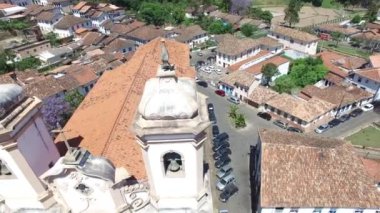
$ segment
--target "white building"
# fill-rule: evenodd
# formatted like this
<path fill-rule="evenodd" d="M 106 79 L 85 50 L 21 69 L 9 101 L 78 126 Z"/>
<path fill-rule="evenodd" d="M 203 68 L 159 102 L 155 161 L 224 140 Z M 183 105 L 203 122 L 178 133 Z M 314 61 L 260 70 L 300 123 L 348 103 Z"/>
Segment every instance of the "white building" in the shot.
<path fill-rule="evenodd" d="M 206 97 L 197 92 L 194 79 L 188 78 L 177 78 L 175 75 L 175 68 L 168 64 L 165 58 L 168 54 L 165 47 L 162 47 L 163 60 L 163 64 L 158 67 L 157 77 L 147 80 L 134 125 L 137 141 L 140 145 L 150 185 L 151 205 L 155 208 L 157 212 L 165 211 L 180 212 L 208 212 L 212 211 L 209 188 L 209 175 L 204 173 L 204 144 L 209 142 L 210 139 L 207 132 L 210 124 L 206 107 Z"/>
<path fill-rule="evenodd" d="M 61 19 L 62 15 L 57 13 L 58 14 L 56 14 L 52 12 L 41 12 L 36 18 L 37 24 L 43 34 L 46 34 L 50 32 L 53 32 L 54 28 L 54 25 Z"/>
<path fill-rule="evenodd" d="M 239 39 L 230 34 L 226 34 L 217 38 L 218 46 L 216 50 L 216 63 L 218 66 L 227 67 L 232 65 L 241 61 L 257 54 L 260 50 L 260 45 L 255 40 L 247 38 L 243 39 Z"/>
<path fill-rule="evenodd" d="M 108 17 L 107 13 L 101 11 L 97 11 L 89 18 L 91 19 L 92 27 L 99 29 L 98 28 L 100 27 L 103 22 L 109 19 L 109 15 Z"/>
<path fill-rule="evenodd" d="M 279 26 L 275 26 L 273 25 L 271 29 L 269 34 L 267 36 L 276 40 L 281 43 L 287 48 L 293 49 L 297 51 L 305 53 L 310 55 L 314 55 L 317 53 L 318 37 L 315 36 L 311 34 L 301 31 L 289 28 Z"/>
<path fill-rule="evenodd" d="M 59 158 L 59 154 L 46 127 L 41 117 L 39 110 L 41 106 L 41 101 L 35 97 L 26 98 L 20 86 L 12 84 L 2 84 L 0 87 L 1 123 L 0 130 L 0 209 L 7 209 L 11 212 L 27 208 L 46 209 L 51 207 L 55 202 L 53 194 L 47 191 L 45 185 L 37 178 L 52 167 Z"/>
<path fill-rule="evenodd" d="M 74 36 L 75 30 L 82 28 L 91 29 L 91 21 L 87 19 L 79 18 L 72 15 L 67 15 L 60 19 L 54 26 L 54 33 L 56 33 L 57 34 L 59 38 L 65 38 L 69 37 Z"/>
<path fill-rule="evenodd" d="M 351 79 L 350 77 L 350 82 L 354 85 L 371 93 L 375 94 L 376 97 L 378 97 L 380 93 L 380 67 L 376 68 L 371 68 L 359 70 L 355 71 L 352 77 Z"/>
<path fill-rule="evenodd" d="M 46 65 L 50 65 L 58 63 L 66 59 L 67 59 L 73 55 L 73 51 L 71 48 L 67 47 L 60 47 L 58 48 L 53 48 L 49 50 L 44 51 L 38 55 L 38 57 L 42 62 L 42 63 Z"/>
<path fill-rule="evenodd" d="M 251 173 L 253 180 L 251 184 L 252 197 L 257 199 L 252 202 L 258 204 L 253 209 L 263 213 L 333 213 L 375 213 L 380 211 L 380 188 L 373 178 L 369 176 L 360 158 L 356 153 L 353 146 L 345 141 L 331 138 L 320 137 L 283 131 L 266 129 L 259 131 L 259 140 L 257 145 L 251 148 Z"/>
<path fill-rule="evenodd" d="M 200 44 L 202 44 L 209 40 L 209 37 L 206 31 L 205 31 L 198 25 L 194 25 L 186 27 L 173 30 L 175 31 L 175 37 L 174 35 L 175 40 L 188 44 L 190 48 L 194 48 L 196 46 Z"/>
<path fill-rule="evenodd" d="M 10 0 L 10 3 L 14 5 L 22 6 L 23 7 L 33 4 L 32 0 Z"/>

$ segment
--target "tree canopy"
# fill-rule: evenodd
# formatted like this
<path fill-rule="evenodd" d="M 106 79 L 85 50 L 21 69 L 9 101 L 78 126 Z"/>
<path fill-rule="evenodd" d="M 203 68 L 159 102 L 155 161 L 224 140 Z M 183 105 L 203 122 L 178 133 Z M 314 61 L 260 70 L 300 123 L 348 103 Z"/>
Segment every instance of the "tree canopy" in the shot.
<path fill-rule="evenodd" d="M 351 23 L 356 24 L 357 24 L 361 21 L 362 17 L 360 15 L 356 15 L 351 19 Z"/>
<path fill-rule="evenodd" d="M 301 88 L 305 87 L 306 85 L 310 85 L 315 83 L 322 79 L 327 74 L 328 70 L 323 64 L 323 61 L 319 57 L 314 59 L 310 57 L 308 58 L 295 60 L 292 65 L 290 71 L 288 75 L 281 76 L 276 79 L 274 87 L 273 87 L 276 91 L 281 93 L 284 92 L 290 93 L 294 89 L 298 87 Z"/>
<path fill-rule="evenodd" d="M 335 46 L 338 46 L 339 42 L 344 38 L 344 34 L 340 32 L 333 32 L 331 33 L 332 41 L 333 39 L 336 43 Z"/>
<path fill-rule="evenodd" d="M 23 71 L 27 69 L 34 69 L 38 68 L 41 64 L 41 61 L 38 59 L 32 56 L 31 57 L 25 58 L 20 61 L 16 62 L 15 65 L 17 69 L 18 70 Z"/>
<path fill-rule="evenodd" d="M 265 85 L 266 85 L 271 82 L 272 77 L 278 74 L 278 69 L 276 65 L 272 63 L 268 63 L 263 66 L 261 70 L 263 76 L 262 79 L 264 80 L 261 82 Z"/>
<path fill-rule="evenodd" d="M 58 38 L 58 35 L 57 34 L 53 32 L 50 32 L 46 34 L 45 37 L 48 41 L 49 39 L 49 43 L 52 45 L 50 46 L 57 46 L 61 43 L 60 42 Z"/>
<path fill-rule="evenodd" d="M 376 2 L 376 0 L 371 0 L 367 11 L 363 18 L 369 22 L 373 22 L 377 20 L 377 14 L 380 8 L 380 2 Z"/>
<path fill-rule="evenodd" d="M 240 30 L 244 36 L 249 37 L 251 37 L 255 31 L 257 31 L 258 28 L 256 26 L 249 24 L 243 24 L 240 29 Z"/>
<path fill-rule="evenodd" d="M 273 16 L 271 12 L 266 10 L 264 11 L 263 12 L 262 8 L 256 7 L 255 8 L 251 8 L 249 12 L 249 16 L 256 19 L 260 19 L 267 23 L 271 23 Z"/>
<path fill-rule="evenodd" d="M 288 23 L 290 27 L 294 24 L 299 22 L 299 13 L 303 5 L 302 1 L 300 0 L 290 0 L 289 4 L 288 5 L 284 10 L 285 14 L 284 20 Z"/>

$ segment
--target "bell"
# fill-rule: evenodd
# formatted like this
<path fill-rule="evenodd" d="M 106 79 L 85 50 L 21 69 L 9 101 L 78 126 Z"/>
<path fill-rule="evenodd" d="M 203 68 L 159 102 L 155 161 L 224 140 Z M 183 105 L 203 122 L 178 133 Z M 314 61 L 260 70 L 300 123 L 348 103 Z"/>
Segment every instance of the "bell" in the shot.
<path fill-rule="evenodd" d="M 180 166 L 175 159 L 170 159 L 169 170 L 172 172 L 177 172 L 180 168 Z"/>

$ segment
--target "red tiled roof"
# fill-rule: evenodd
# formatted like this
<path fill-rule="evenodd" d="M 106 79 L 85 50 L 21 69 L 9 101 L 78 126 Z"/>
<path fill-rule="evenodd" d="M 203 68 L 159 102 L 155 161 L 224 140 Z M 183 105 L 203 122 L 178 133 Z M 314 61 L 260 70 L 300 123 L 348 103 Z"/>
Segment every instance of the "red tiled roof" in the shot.
<path fill-rule="evenodd" d="M 369 57 L 372 67 L 380 67 L 380 54 L 376 55 L 373 55 Z"/>
<path fill-rule="evenodd" d="M 262 67 L 266 65 L 267 64 L 272 63 L 276 65 L 277 67 L 288 62 L 289 62 L 289 60 L 281 56 L 276 56 L 272 57 L 259 63 L 245 69 L 245 71 L 254 75 L 257 75 L 261 73 Z"/>
<path fill-rule="evenodd" d="M 72 116 L 64 128 L 66 137 L 71 140 L 79 142 L 79 146 L 86 148 L 95 155 L 99 155 L 104 156 L 111 160 L 117 167 L 124 167 L 139 180 L 146 178 L 146 173 L 142 157 L 140 148 L 136 141 L 132 126 L 137 108 L 143 92 L 145 82 L 156 75 L 157 69 L 160 63 L 161 45 L 161 38 L 157 38 L 145 45 L 138 48 L 133 57 L 126 63 L 109 72 L 105 72 Z M 177 76 L 195 77 L 195 70 L 190 66 L 189 51 L 188 46 L 171 40 L 166 40 L 165 43 L 169 53 L 171 64 L 175 64 Z M 56 140 L 57 144 L 62 139 L 59 137 Z"/>
<path fill-rule="evenodd" d="M 376 67 L 378 68 L 371 68 L 359 70 L 355 71 L 355 74 L 359 75 L 377 82 L 380 82 L 380 67 Z"/>

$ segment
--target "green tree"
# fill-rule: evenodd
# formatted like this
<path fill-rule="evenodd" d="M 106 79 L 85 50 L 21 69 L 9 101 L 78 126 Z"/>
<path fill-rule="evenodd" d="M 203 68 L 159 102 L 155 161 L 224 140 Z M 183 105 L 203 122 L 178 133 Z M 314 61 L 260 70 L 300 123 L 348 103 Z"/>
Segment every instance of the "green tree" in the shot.
<path fill-rule="evenodd" d="M 318 7 L 322 6 L 322 4 L 323 0 L 312 0 L 312 4 L 313 6 Z"/>
<path fill-rule="evenodd" d="M 16 30 L 22 30 L 27 28 L 30 26 L 26 22 L 17 20 L 10 20 L 8 21 L 0 20 L 0 30 L 8 31 L 9 32 L 13 35 L 17 35 Z"/>
<path fill-rule="evenodd" d="M 268 63 L 263 66 L 261 70 L 263 77 L 262 76 L 262 81 L 263 85 L 266 85 L 270 83 L 272 79 L 272 77 L 278 74 L 279 73 L 278 69 L 276 65 L 272 63 Z"/>
<path fill-rule="evenodd" d="M 31 57 L 25 58 L 20 61 L 16 62 L 15 65 L 16 69 L 22 71 L 26 70 L 27 69 L 34 69 L 38 68 L 41 64 L 41 61 L 38 59 L 32 56 Z"/>
<path fill-rule="evenodd" d="M 267 11 L 263 11 L 260 16 L 260 17 L 263 21 L 267 23 L 271 23 L 271 21 L 273 18 L 273 16 L 271 12 L 266 10 Z"/>
<path fill-rule="evenodd" d="M 247 37 L 251 37 L 255 31 L 257 31 L 258 28 L 256 26 L 249 24 L 243 24 L 240 29 L 243 35 Z"/>
<path fill-rule="evenodd" d="M 275 85 L 273 87 L 274 90 L 280 93 L 290 93 L 291 90 L 296 87 L 296 85 L 294 81 L 290 76 L 285 75 L 278 77 L 275 81 Z"/>
<path fill-rule="evenodd" d="M 362 19 L 360 15 L 356 15 L 351 19 L 351 23 L 358 24 L 361 20 Z"/>
<path fill-rule="evenodd" d="M 378 1 L 376 4 L 375 0 L 371 0 L 371 2 L 370 3 L 367 11 L 363 18 L 369 22 L 373 22 L 377 20 L 377 14 L 380 8 L 380 4 Z"/>
<path fill-rule="evenodd" d="M 351 46 L 359 48 L 363 42 L 362 40 L 354 37 L 350 39 L 350 44 Z"/>
<path fill-rule="evenodd" d="M 223 34 L 232 32 L 232 28 L 231 24 L 227 23 L 222 22 L 224 21 L 219 20 L 215 20 L 208 26 L 207 31 L 211 34 Z"/>
<path fill-rule="evenodd" d="M 340 41 L 344 38 L 344 34 L 340 32 L 332 32 L 331 34 L 332 40 L 336 42 L 335 45 L 337 47 Z"/>
<path fill-rule="evenodd" d="M 299 11 L 301 10 L 302 6 L 302 2 L 299 0 L 290 0 L 289 4 L 288 5 L 284 10 L 285 14 L 284 20 L 288 23 L 290 27 L 294 24 L 299 22 Z"/>
<path fill-rule="evenodd" d="M 160 26 L 164 24 L 167 16 L 169 14 L 167 14 L 165 9 L 161 4 L 157 3 L 144 2 L 141 6 L 139 12 L 139 17 L 143 20 L 148 24 L 153 24 L 157 26 Z"/>
<path fill-rule="evenodd" d="M 80 104 L 83 101 L 84 97 L 78 90 L 74 90 L 67 92 L 65 95 L 65 101 L 69 103 L 70 107 L 75 111 L 75 110 Z"/>
<path fill-rule="evenodd" d="M 235 119 L 237 117 L 238 111 L 238 106 L 234 105 L 230 105 L 229 116 L 230 118 Z"/>
<path fill-rule="evenodd" d="M 224 12 L 230 12 L 230 11 L 232 4 L 232 0 L 220 0 L 219 2 L 218 0 L 218 5 L 217 5 L 219 9 L 220 9 Z"/>
<path fill-rule="evenodd" d="M 244 115 L 239 113 L 234 120 L 235 126 L 237 128 L 241 128 L 246 127 L 245 115 L 244 117 Z"/>
<path fill-rule="evenodd" d="M 60 43 L 59 38 L 58 40 L 58 36 L 57 34 L 53 32 L 49 32 L 49 33 L 45 35 L 45 38 L 50 41 L 51 46 L 55 46 L 54 47 L 59 45 Z"/>

